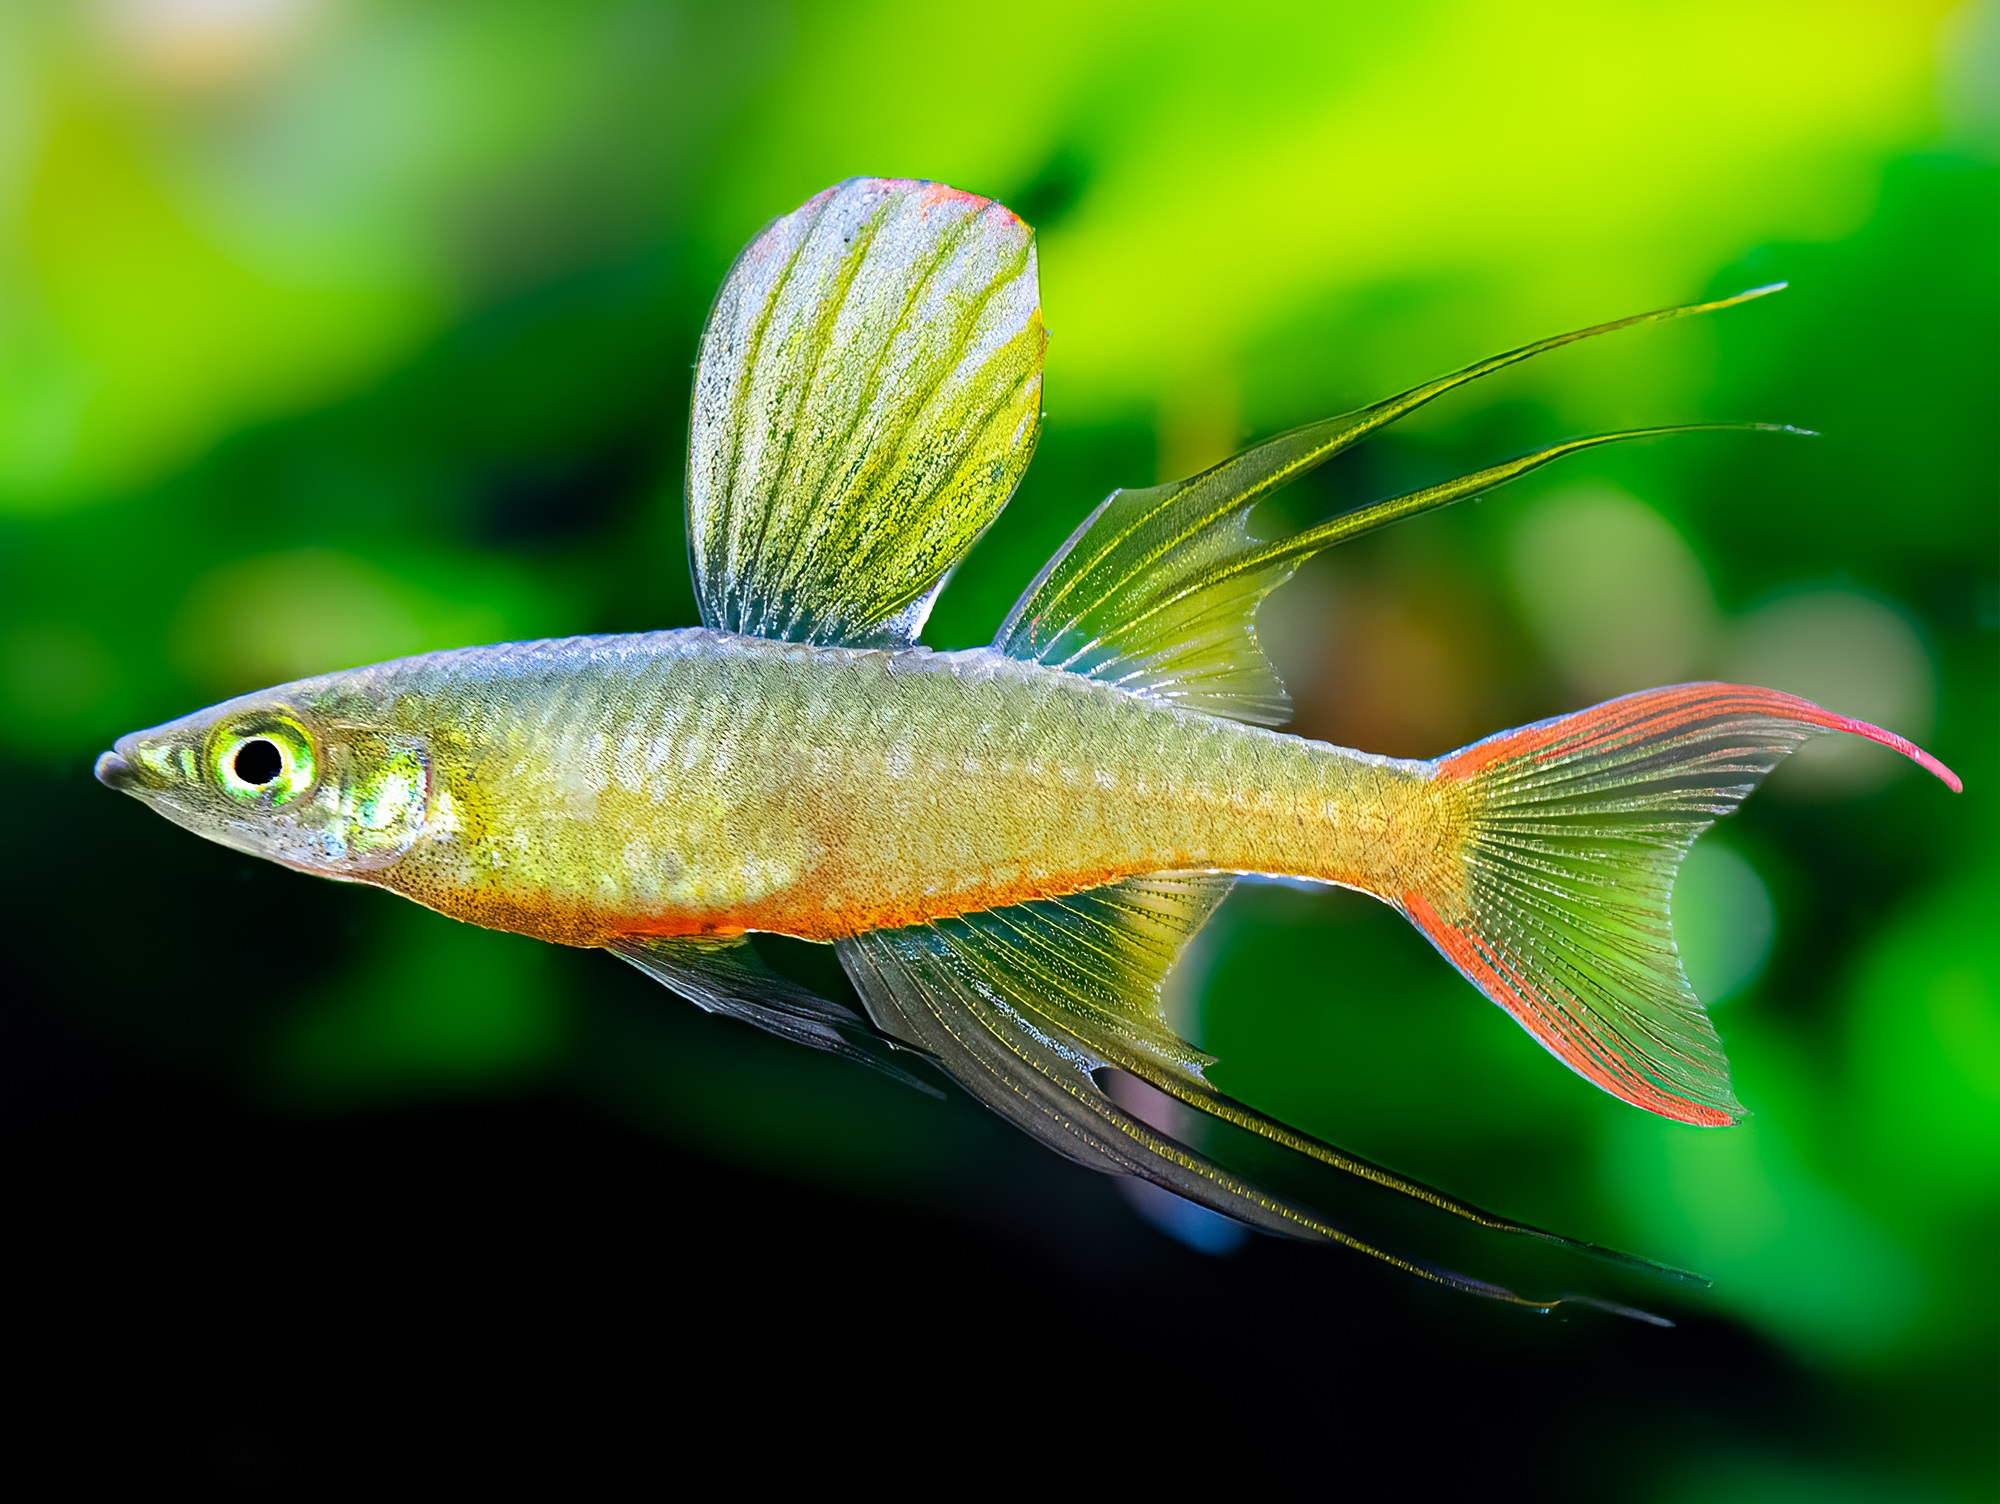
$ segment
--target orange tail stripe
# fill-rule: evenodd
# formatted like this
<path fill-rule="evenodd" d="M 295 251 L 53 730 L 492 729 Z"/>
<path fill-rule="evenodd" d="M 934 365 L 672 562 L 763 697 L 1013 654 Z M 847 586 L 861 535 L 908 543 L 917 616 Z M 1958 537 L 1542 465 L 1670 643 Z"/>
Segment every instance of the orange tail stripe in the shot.
<path fill-rule="evenodd" d="M 1904 737 L 1859 720 L 1834 714 L 1802 698 L 1771 690 L 1709 681 L 1640 692 L 1573 714 L 1494 735 L 1441 760 L 1437 776 L 1455 782 L 1469 778 L 1499 762 L 1532 755 L 1541 760 L 1597 750 L 1639 733 L 1654 739 L 1707 722 L 1747 716 L 1787 720 L 1830 731 L 1850 733 L 1897 751 L 1932 773 L 1955 792 L 1962 791 L 1962 781 L 1951 769 Z"/>

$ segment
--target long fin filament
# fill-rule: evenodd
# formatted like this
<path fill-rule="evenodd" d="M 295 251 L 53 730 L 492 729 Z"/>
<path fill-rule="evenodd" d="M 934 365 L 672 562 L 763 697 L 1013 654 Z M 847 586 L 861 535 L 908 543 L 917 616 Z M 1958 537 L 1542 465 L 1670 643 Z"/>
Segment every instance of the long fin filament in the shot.
<path fill-rule="evenodd" d="M 1187 708 L 1255 723 L 1278 725 L 1290 717 L 1289 699 L 1254 635 L 1257 606 L 1314 553 L 1390 523 L 1484 492 L 1561 457 L 1597 445 L 1668 433 L 1721 429 L 1801 432 L 1770 424 L 1704 424 L 1637 430 L 1568 441 L 1449 482 L 1353 510 L 1291 537 L 1269 542 L 1251 536 L 1247 516 L 1263 498 L 1380 429 L 1456 387 L 1521 360 L 1603 333 L 1733 306 L 1776 290 L 1779 284 L 1706 303 L 1650 312 L 1556 336 L 1489 358 L 1378 403 L 1275 436 L 1192 477 L 1148 488 L 1117 490 L 1083 522 L 1031 582 L 997 633 L 994 646 L 1011 656 L 1101 679 Z"/>

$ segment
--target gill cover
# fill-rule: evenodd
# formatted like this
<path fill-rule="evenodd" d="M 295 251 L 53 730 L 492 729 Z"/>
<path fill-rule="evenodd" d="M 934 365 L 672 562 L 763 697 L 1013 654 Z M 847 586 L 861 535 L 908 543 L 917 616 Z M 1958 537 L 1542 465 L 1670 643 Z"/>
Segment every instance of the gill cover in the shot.
<path fill-rule="evenodd" d="M 424 745 L 415 738 L 360 732 L 335 747 L 339 779 L 336 791 L 337 827 L 350 870 L 369 871 L 388 865 L 409 849 L 428 827 L 432 802 L 431 770 Z"/>

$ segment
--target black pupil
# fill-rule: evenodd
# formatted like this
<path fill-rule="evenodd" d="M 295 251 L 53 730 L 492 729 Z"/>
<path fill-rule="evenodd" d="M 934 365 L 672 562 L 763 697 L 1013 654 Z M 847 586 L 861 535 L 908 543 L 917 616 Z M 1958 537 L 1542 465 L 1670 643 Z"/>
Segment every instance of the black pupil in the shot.
<path fill-rule="evenodd" d="M 270 740 L 256 739 L 244 743 L 235 754 L 234 769 L 238 778 L 248 784 L 260 786 L 268 784 L 278 777 L 282 769 L 282 759 L 278 748 Z"/>

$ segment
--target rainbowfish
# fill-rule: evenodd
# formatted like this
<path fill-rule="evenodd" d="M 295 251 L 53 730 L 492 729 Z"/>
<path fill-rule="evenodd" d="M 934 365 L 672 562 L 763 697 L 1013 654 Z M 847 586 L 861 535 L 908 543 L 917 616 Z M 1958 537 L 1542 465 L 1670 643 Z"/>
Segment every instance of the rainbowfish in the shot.
<path fill-rule="evenodd" d="M 1741 1115 L 1719 1040 L 1680 967 L 1670 924 L 1670 885 L 1689 844 L 1814 732 L 1847 731 L 1898 750 L 1958 789 L 1953 773 L 1902 737 L 1773 690 L 1707 682 L 1656 689 L 1496 735 L 1430 762 L 1385 758 L 1280 733 L 1289 704 L 1253 629 L 1258 604 L 1325 547 L 1485 491 L 1578 450 L 1678 428 L 1580 437 L 1267 542 L 1246 527 L 1247 512 L 1274 490 L 1446 392 L 1515 362 L 1606 331 L 1728 307 L 1775 289 L 1640 315 L 1514 349 L 1370 406 L 1279 435 L 1184 481 L 1112 493 L 1036 575 L 988 647 L 940 653 L 918 639 L 942 583 L 1014 492 L 1037 442 L 1044 346 L 1033 231 L 1000 204 L 929 182 L 856 178 L 826 190 L 757 234 L 728 273 L 704 328 L 693 392 L 686 496 L 689 549 L 702 628 L 456 649 L 302 679 L 120 738 L 96 776 L 205 838 L 298 870 L 382 887 L 470 923 L 615 953 L 701 1007 L 904 1076 L 915 1055 L 1054 1150 L 1101 1171 L 1138 1176 L 1258 1229 L 1352 1246 L 1446 1285 L 1545 1309 L 1552 1304 L 1378 1249 L 1123 1105 L 1102 1079 L 1117 1071 L 1301 1164 L 1357 1176 L 1489 1227 L 1551 1239 L 1349 1155 L 1220 1094 L 1161 1008 L 1162 979 L 1241 874 L 1277 875 L 1358 889 L 1392 906 L 1562 1063 L 1626 1102 L 1687 1124 L 1726 1125 Z M 747 941 L 757 931 L 832 944 L 867 1016 L 777 974 Z"/>

